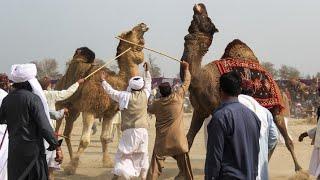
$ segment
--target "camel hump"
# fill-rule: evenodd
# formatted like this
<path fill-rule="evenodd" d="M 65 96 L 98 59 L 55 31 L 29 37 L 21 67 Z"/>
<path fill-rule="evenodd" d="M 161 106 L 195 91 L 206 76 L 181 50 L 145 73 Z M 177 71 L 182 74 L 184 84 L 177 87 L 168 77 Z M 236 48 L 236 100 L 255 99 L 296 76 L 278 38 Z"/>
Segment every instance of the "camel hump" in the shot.
<path fill-rule="evenodd" d="M 234 40 L 228 44 L 222 57 L 222 59 L 228 59 L 226 58 L 237 59 L 250 60 L 255 61 L 259 61 L 257 57 L 255 55 L 253 51 L 251 50 L 249 46 L 240 40 L 238 39 L 236 39 Z"/>

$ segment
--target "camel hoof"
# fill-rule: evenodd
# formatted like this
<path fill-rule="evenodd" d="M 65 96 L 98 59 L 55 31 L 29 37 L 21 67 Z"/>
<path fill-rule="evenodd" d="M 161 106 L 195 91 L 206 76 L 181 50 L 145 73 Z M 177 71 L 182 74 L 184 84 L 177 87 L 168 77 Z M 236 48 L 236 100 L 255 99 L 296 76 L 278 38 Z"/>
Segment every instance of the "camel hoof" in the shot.
<path fill-rule="evenodd" d="M 103 167 L 108 168 L 113 168 L 114 167 L 114 163 L 112 159 L 108 156 L 106 156 L 103 160 Z"/>
<path fill-rule="evenodd" d="M 307 171 L 301 170 L 299 171 L 297 171 L 296 174 L 290 177 L 289 180 L 311 180 L 310 176 Z"/>
<path fill-rule="evenodd" d="M 295 168 L 296 173 L 297 172 L 302 171 L 302 169 L 300 165 L 296 165 Z"/>
<path fill-rule="evenodd" d="M 70 164 L 69 166 L 68 164 L 68 166 L 64 168 L 64 171 L 66 175 L 74 175 L 76 172 L 76 167 L 75 167 Z"/>

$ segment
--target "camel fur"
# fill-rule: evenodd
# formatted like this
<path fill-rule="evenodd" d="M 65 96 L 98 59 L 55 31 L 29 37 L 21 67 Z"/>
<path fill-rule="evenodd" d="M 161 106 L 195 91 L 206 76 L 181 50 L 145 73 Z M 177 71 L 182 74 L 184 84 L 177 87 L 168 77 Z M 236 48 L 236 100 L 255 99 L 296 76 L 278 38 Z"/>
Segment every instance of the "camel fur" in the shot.
<path fill-rule="evenodd" d="M 88 146 L 90 143 L 91 129 L 96 118 L 103 118 L 102 125 L 102 130 L 100 138 L 102 144 L 103 158 L 103 163 L 104 167 L 112 167 L 113 163 L 108 152 L 108 143 L 111 142 L 107 135 L 111 125 L 111 120 L 118 110 L 118 104 L 112 100 L 110 98 L 103 89 L 101 84 L 100 73 L 98 72 L 86 80 L 79 88 L 75 94 L 68 99 L 57 105 L 60 107 L 68 107 L 70 111 L 69 115 L 66 119 L 66 124 L 64 132 L 64 136 L 68 137 L 66 140 L 71 161 L 69 166 L 64 170 L 69 174 L 74 174 L 78 165 L 80 156 Z M 107 73 L 107 80 L 116 90 L 126 90 L 130 78 L 139 74 L 139 70 L 138 65 L 144 61 L 144 53 L 142 52 L 142 48 L 120 41 L 117 50 L 117 55 L 130 48 L 132 49 L 117 59 L 119 70 L 118 74 L 115 73 L 106 68 L 101 70 Z M 63 77 L 57 84 L 56 88 L 59 90 L 67 88 L 79 79 L 85 77 L 99 67 L 92 63 L 88 63 L 88 60 L 83 56 L 75 54 L 73 59 L 71 61 L 65 75 Z M 131 30 L 120 35 L 121 38 L 134 42 L 140 45 L 144 46 L 144 40 L 143 35 L 149 28 L 143 23 L 136 26 Z M 71 132 L 73 128 L 73 124 L 80 114 L 82 111 L 83 123 L 83 130 L 78 150 L 74 155 L 71 144 Z M 57 125 L 57 131 L 58 131 L 60 125 Z"/>
<path fill-rule="evenodd" d="M 191 124 L 187 136 L 190 149 L 196 135 L 202 126 L 204 119 L 208 117 L 220 103 L 219 90 L 219 80 L 220 74 L 217 67 L 214 63 L 210 63 L 201 68 L 202 59 L 208 50 L 212 42 L 214 33 L 214 29 L 211 29 L 211 33 L 199 31 L 197 32 L 189 32 L 189 34 L 185 36 L 184 51 L 181 60 L 185 61 L 189 63 L 192 77 L 191 84 L 189 89 L 190 95 L 190 100 L 194 110 Z M 233 58 L 258 61 L 258 59 L 247 45 L 239 40 L 235 40 L 229 43 L 222 58 Z M 284 138 L 287 147 L 291 154 L 294 161 L 296 171 L 301 170 L 301 168 L 296 158 L 292 141 L 289 137 L 284 121 L 284 116 L 280 112 L 280 108 L 270 109 L 274 117 L 274 120 Z M 208 16 L 204 24 L 212 23 Z M 190 26 L 194 26 L 193 20 L 195 21 L 194 15 Z M 180 75 L 184 77 L 183 71 L 180 71 Z M 200 29 L 198 28 L 189 28 L 190 29 Z M 206 13 L 201 16 L 207 16 Z M 202 7 L 205 8 L 204 4 Z"/>

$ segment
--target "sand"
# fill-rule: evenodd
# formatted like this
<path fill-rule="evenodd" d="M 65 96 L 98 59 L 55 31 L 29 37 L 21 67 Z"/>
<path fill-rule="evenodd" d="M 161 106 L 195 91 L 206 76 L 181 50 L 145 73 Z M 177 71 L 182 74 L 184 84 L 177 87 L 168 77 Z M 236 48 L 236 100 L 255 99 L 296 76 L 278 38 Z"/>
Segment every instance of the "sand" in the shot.
<path fill-rule="evenodd" d="M 56 179 L 59 180 L 107 180 L 112 178 L 111 169 L 105 168 L 102 167 L 102 153 L 100 139 L 101 126 L 99 124 L 98 128 L 98 132 L 94 135 L 92 137 L 91 143 L 84 153 L 80 158 L 80 164 L 75 175 L 68 176 L 62 171 L 56 172 Z M 285 145 L 279 143 L 271 159 L 269 166 L 271 180 L 282 180 L 287 179 L 294 174 L 294 165 L 290 154 Z M 293 139 L 297 156 L 300 163 L 304 170 L 308 168 L 311 152 L 313 147 L 310 144 L 310 140 L 306 138 L 304 142 L 298 142 L 297 140 L 300 133 L 315 126 L 308 124 L 304 121 L 300 120 L 289 120 L 289 132 Z M 190 153 L 191 162 L 195 179 L 203 179 L 203 174 L 205 155 L 205 150 L 203 133 L 203 129 L 202 127 L 196 138 Z M 165 168 L 162 175 L 161 174 L 160 179 L 173 179 L 178 172 L 176 164 L 172 158 L 168 158 L 166 161 Z M 74 151 L 77 149 L 81 135 L 82 125 L 81 119 L 78 119 L 75 124 L 75 128 L 72 134 L 72 142 Z M 151 156 L 155 134 L 154 119 L 150 120 L 149 137 L 149 151 Z M 63 148 L 64 152 L 64 162 L 62 167 L 65 167 L 69 162 L 69 156 L 64 142 Z M 117 142 L 115 142 L 110 144 L 109 152 L 113 156 L 116 151 Z M 186 132 L 189 126 L 191 118 L 191 114 L 186 114 L 185 117 Z"/>

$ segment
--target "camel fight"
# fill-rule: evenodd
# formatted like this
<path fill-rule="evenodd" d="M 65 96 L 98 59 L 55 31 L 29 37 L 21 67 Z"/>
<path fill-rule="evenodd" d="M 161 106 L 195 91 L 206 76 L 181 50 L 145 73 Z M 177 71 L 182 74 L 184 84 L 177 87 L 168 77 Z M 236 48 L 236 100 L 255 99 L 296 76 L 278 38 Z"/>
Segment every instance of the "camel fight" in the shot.
<path fill-rule="evenodd" d="M 134 179 L 151 180 L 164 179 L 187 180 L 209 179 L 222 180 L 305 180 L 320 179 L 320 80 L 320 70 L 315 59 L 315 39 L 320 38 L 317 30 L 320 26 L 314 22 L 320 15 L 316 9 L 318 2 L 260 2 L 192 2 L 183 2 L 79 2 L 41 2 L 33 4 L 6 2 L 0 9 L 8 19 L 0 31 L 4 40 L 1 54 L 2 61 L 0 71 L 0 180 L 107 180 Z"/>

